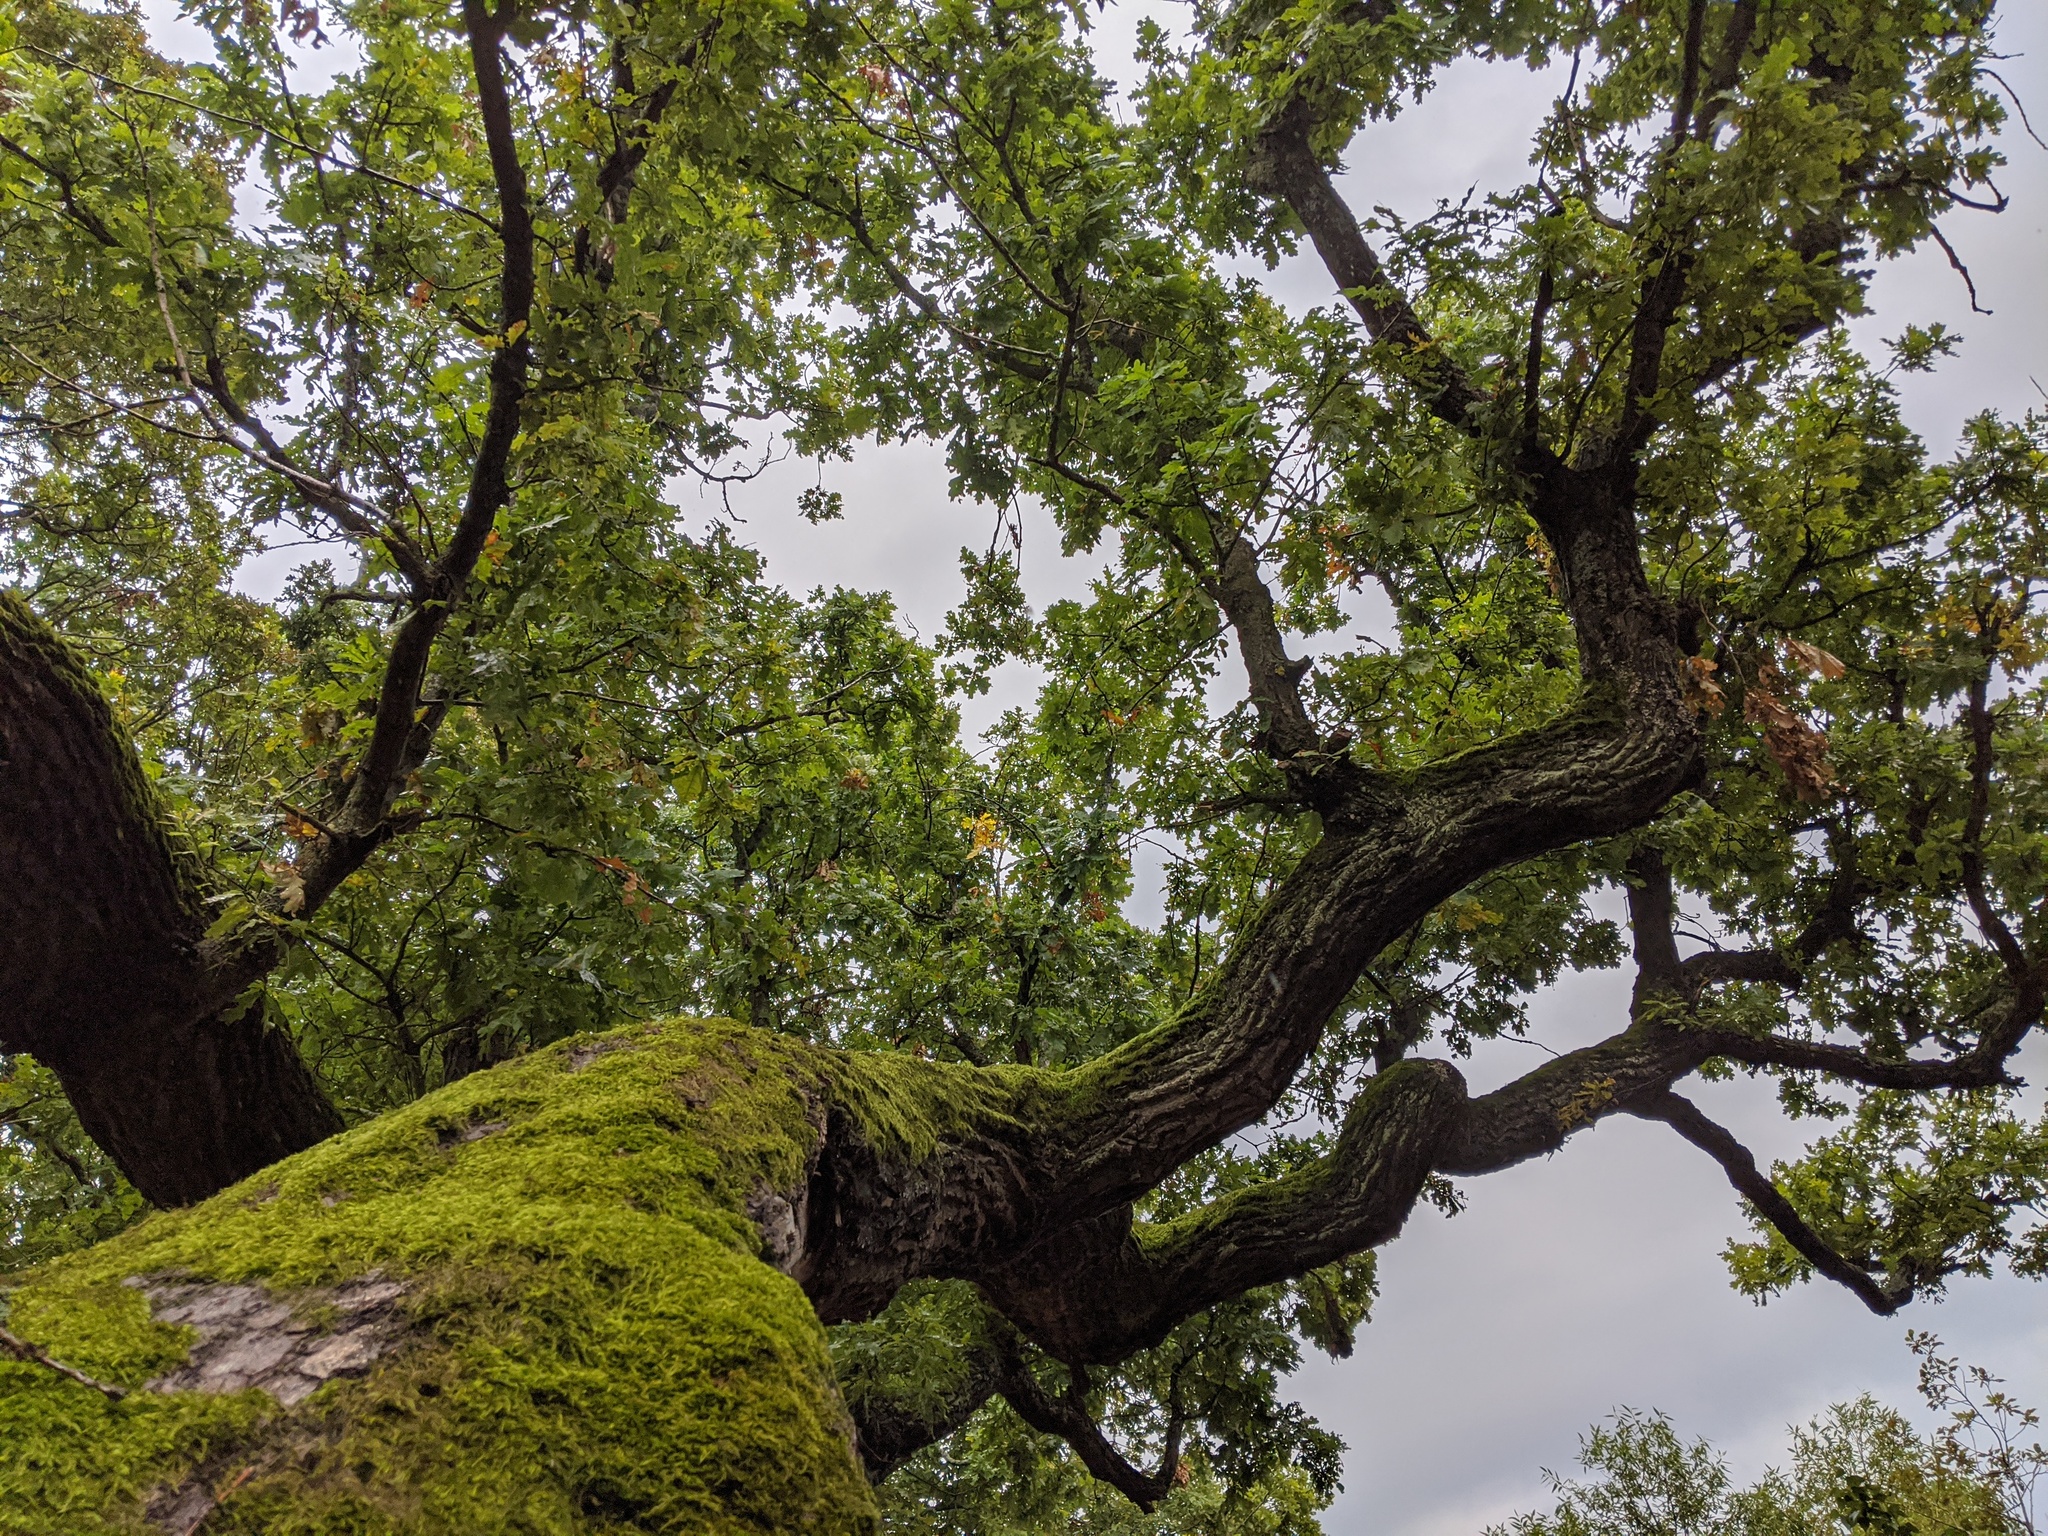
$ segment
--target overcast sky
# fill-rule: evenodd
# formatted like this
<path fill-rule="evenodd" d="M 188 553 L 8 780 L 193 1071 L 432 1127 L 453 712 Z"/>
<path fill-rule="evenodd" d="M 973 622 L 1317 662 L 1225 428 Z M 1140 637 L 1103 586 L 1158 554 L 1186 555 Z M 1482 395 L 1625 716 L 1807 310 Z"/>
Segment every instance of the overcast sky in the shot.
<path fill-rule="evenodd" d="M 1606 1122 L 1553 1158 L 1466 1185 L 1469 1208 L 1453 1219 L 1425 1209 L 1381 1256 L 1382 1298 L 1349 1361 L 1312 1360 L 1294 1383 L 1302 1401 L 1349 1442 L 1344 1492 L 1325 1521 L 1332 1536 L 1469 1536 L 1518 1509 L 1547 1507 L 1540 1470 L 1569 1468 L 1580 1432 L 1619 1405 L 1667 1410 L 1685 1433 L 1712 1437 L 1746 1477 L 1783 1455 L 1787 1426 L 1866 1390 L 1904 1408 L 1917 1403 L 1906 1328 L 1933 1329 L 1968 1359 L 2003 1373 L 2026 1400 L 2048 1404 L 2048 1293 L 2014 1278 L 1959 1282 L 1945 1303 L 1878 1320 L 1843 1290 L 1813 1286 L 1761 1308 L 1732 1292 L 1718 1252 L 1742 1222 L 1721 1170 L 1666 1129 L 1623 1118 Z M 1943 322 L 1965 339 L 1959 358 L 1902 386 L 1911 422 L 1937 453 L 1947 451 L 1964 419 L 1990 406 L 2015 414 L 2043 400 L 2033 378 L 2048 380 L 2048 156 L 2013 125 L 2007 141 L 2012 208 L 2000 217 L 1960 214 L 1943 225 L 1994 316 L 1972 315 L 1964 286 L 1935 250 L 1884 267 L 1856 336 L 1872 349 L 1910 323 Z M 795 588 L 835 584 L 894 591 L 909 621 L 931 636 L 960 592 L 954 552 L 989 540 L 990 513 L 944 503 L 945 472 L 936 448 L 912 445 L 865 449 L 851 465 L 825 465 L 822 482 L 846 495 L 846 521 L 813 529 L 794 515 L 794 493 L 821 473 L 814 464 L 781 465 L 732 501 L 779 580 Z M 1516 65 L 1464 63 L 1400 120 L 1368 128 L 1350 150 L 1344 186 L 1357 208 L 1385 204 L 1410 217 L 1429 212 L 1439 198 L 1518 183 L 1526 174 L 1529 135 L 1561 84 Z M 1627 983 L 1613 972 L 1575 978 L 1536 1004 L 1536 1033 L 1554 1050 L 1591 1042 L 1622 1025 Z M 2003 72 L 2048 131 L 2048 5 L 2008 4 Z M 1766 1085 L 1703 1085 L 1696 1097 L 1767 1159 L 1799 1150 Z M 1056 535 L 1043 516 L 1027 520 L 1023 575 L 1036 601 L 1080 592 L 1098 562 L 1060 560 Z M 1292 308 L 1329 302 L 1335 295 L 1321 266 L 1303 257 L 1266 279 Z M 1503 1042 L 1466 1066 L 1476 1092 L 1535 1064 L 1536 1046 Z M 1104 55 L 1128 51 L 1133 12 L 1112 8 L 1096 33 Z M 1029 687 L 1022 676 L 972 711 L 971 724 Z"/>
<path fill-rule="evenodd" d="M 1867 1389 L 1903 1408 L 1915 1400 L 1905 1328 L 1934 1329 L 1961 1355 L 2004 1374 L 2024 1399 L 2048 1405 L 2048 1296 L 2028 1281 L 1961 1281 L 1941 1306 L 1915 1305 L 1904 1319 L 1876 1320 L 1843 1290 L 1813 1286 L 1761 1309 L 1731 1292 L 1717 1252 L 1741 1222 L 1720 1170 L 1666 1129 L 1618 1117 L 1543 1161 L 1466 1185 L 1469 1208 L 1453 1219 L 1425 1210 L 1381 1257 L 1382 1298 L 1350 1361 L 1312 1361 L 1295 1381 L 1303 1402 L 1350 1443 L 1345 1491 L 1326 1521 L 1333 1536 L 1468 1536 L 1517 1508 L 1545 1507 L 1540 1469 L 1568 1467 L 1581 1430 L 1619 1405 L 1668 1410 L 1685 1433 L 1711 1436 L 1749 1477 L 1783 1452 L 1786 1426 Z M 2013 124 L 2006 141 L 2011 210 L 1997 218 L 1960 212 L 1944 225 L 1994 316 L 1973 315 L 1961 283 L 1936 250 L 1885 267 L 1857 335 L 1868 347 L 1914 323 L 1943 322 L 1965 339 L 1961 354 L 1935 375 L 1904 382 L 1910 421 L 1942 453 L 1966 417 L 1989 406 L 2014 414 L 2041 403 L 2048 372 L 2048 156 Z M 846 496 L 846 520 L 814 529 L 795 515 L 795 493 L 821 475 L 818 466 L 786 462 L 732 495 L 742 535 L 767 553 L 771 575 L 796 591 L 831 584 L 894 592 L 907 621 L 930 637 L 960 594 L 956 550 L 989 541 L 991 513 L 946 502 L 944 464 L 931 446 L 865 447 L 852 463 L 825 465 L 822 482 Z M 1355 205 L 1426 214 L 1439 198 L 1516 183 L 1525 175 L 1528 137 L 1560 83 L 1513 65 L 1464 63 L 1396 123 L 1369 127 L 1350 151 L 1344 184 Z M 1622 1022 L 1627 988 L 1618 972 L 1575 978 L 1538 1001 L 1535 1032 L 1554 1050 L 1607 1035 Z M 2048 137 L 2048 5 L 2007 0 L 2002 69 Z M 1767 1088 L 1741 1082 L 1702 1086 L 1698 1098 L 1766 1158 L 1797 1150 Z M 1099 560 L 1062 561 L 1048 521 L 1027 515 L 1023 573 L 1035 602 L 1080 593 Z M 1296 308 L 1335 298 L 1321 268 L 1299 259 L 1268 277 L 1275 293 Z M 1535 1064 L 1536 1046 L 1501 1042 L 1465 1066 L 1477 1092 Z M 1096 29 L 1104 57 L 1127 59 L 1137 12 L 1112 7 Z M 206 39 L 152 0 L 157 34 L 170 51 L 198 58 Z M 995 699 L 969 707 L 970 729 L 987 724 L 1000 704 L 1029 698 L 1030 677 L 1013 673 Z M 283 551 L 247 573 L 248 589 L 270 596 L 296 557 Z M 719 505 L 687 492 L 678 499 L 693 522 L 724 513 Z"/>

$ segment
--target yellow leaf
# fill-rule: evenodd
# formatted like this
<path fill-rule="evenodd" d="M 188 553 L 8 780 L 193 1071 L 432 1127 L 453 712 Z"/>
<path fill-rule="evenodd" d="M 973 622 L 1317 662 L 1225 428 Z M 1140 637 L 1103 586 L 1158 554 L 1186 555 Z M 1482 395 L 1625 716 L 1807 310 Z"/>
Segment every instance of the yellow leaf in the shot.
<path fill-rule="evenodd" d="M 971 856 L 978 856 L 1000 845 L 1000 830 L 996 817 L 991 813 L 985 812 L 971 818 L 963 818 L 963 824 L 972 832 Z"/>

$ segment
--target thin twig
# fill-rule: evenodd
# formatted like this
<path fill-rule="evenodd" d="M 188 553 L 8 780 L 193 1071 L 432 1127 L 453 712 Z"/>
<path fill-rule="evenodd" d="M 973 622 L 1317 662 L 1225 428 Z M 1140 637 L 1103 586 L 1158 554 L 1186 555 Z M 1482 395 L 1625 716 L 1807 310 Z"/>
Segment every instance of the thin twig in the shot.
<path fill-rule="evenodd" d="M 75 1368 L 55 1360 L 36 1346 L 0 1327 L 0 1347 L 23 1362 L 38 1365 L 100 1393 L 110 1401 L 119 1401 L 127 1395 L 127 1389 L 100 1381 Z"/>
<path fill-rule="evenodd" d="M 1973 312 L 1989 316 L 1994 312 L 1982 306 L 1970 271 L 1950 242 L 1935 225 L 1930 225 L 1930 233 L 1946 256 L 1949 263 L 1965 283 Z"/>
<path fill-rule="evenodd" d="M 2044 149 L 2048 149 L 2048 141 L 2044 141 L 2034 129 L 2025 109 L 2023 101 L 2016 91 L 1998 72 L 1986 69 L 1983 73 L 2003 87 L 2012 100 L 2015 108 L 2022 122 L 2024 131 L 2036 144 Z"/>

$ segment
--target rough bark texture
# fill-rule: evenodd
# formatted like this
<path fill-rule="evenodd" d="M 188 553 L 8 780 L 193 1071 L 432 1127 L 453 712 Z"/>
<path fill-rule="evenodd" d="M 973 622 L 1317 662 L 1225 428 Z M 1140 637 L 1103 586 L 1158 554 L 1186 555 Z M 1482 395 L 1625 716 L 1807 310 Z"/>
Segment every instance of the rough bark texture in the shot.
<path fill-rule="evenodd" d="M 241 994 L 275 959 L 272 934 L 258 921 L 223 944 L 206 942 L 207 924 L 222 911 L 197 862 L 182 846 L 103 694 L 79 658 L 13 593 L 0 593 L 0 1050 L 31 1052 L 58 1073 L 86 1129 L 148 1198 L 159 1205 L 182 1205 L 334 1133 L 341 1125 L 294 1048 Z"/>
<path fill-rule="evenodd" d="M 0 1503 L 26 1530 L 399 1531 L 762 1529 L 867 1530 L 874 1513 L 853 1449 L 880 1475 L 999 1394 L 1143 1503 L 1173 1474 L 1130 1467 L 1080 1410 L 1039 1383 L 1037 1349 L 1083 1379 L 1221 1300 L 1372 1247 L 1396 1234 L 1433 1173 L 1479 1175 L 1542 1154 L 1619 1111 L 1662 1119 L 1704 1150 L 1815 1265 L 1886 1311 L 1904 1296 L 1828 1253 L 1735 1141 L 1669 1090 L 1714 1056 L 1909 1089 L 1993 1084 L 2043 1009 L 2044 970 L 2023 952 L 2005 953 L 2007 990 L 1972 1021 L 1973 1046 L 1949 1058 L 1880 1061 L 1847 1046 L 1706 1028 L 1694 1008 L 1704 988 L 1733 979 L 1796 987 L 1827 936 L 1791 955 L 1680 958 L 1667 876 L 1652 859 L 1632 867 L 1639 984 L 1627 1028 L 1474 1101 L 1448 1063 L 1388 1060 L 1360 1092 L 1326 1158 L 1165 1225 L 1138 1222 L 1134 1205 L 1190 1158 L 1262 1118 L 1282 1097 L 1367 964 L 1445 899 L 1487 874 L 1568 845 L 1643 828 L 1700 773 L 1701 730 L 1681 691 L 1681 625 L 1647 580 L 1637 534 L 1637 472 L 1660 399 L 1720 375 L 1666 378 L 1666 338 L 1690 298 L 1686 231 L 1675 223 L 1645 267 L 1626 347 L 1627 400 L 1565 456 L 1544 446 L 1534 408 L 1502 452 L 1550 549 L 1577 646 L 1580 694 L 1550 723 L 1401 776 L 1370 770 L 1318 735 L 1254 548 L 1233 525 L 1185 557 L 1234 631 L 1277 775 L 1324 832 L 1181 1012 L 1101 1059 L 1064 1073 L 843 1055 L 723 1023 L 666 1026 L 575 1043 L 482 1073 L 320 1146 L 336 1122 L 292 1049 L 237 999 L 278 957 L 278 928 L 257 914 L 209 944 L 213 892 L 175 837 L 86 669 L 16 598 L 0 599 L 0 1045 L 35 1053 L 59 1071 L 89 1129 L 152 1200 L 176 1206 L 285 1158 L 255 1179 L 30 1276 L 13 1297 L 0 1403 Z M 443 710 L 427 685 L 435 648 L 507 489 L 527 370 L 535 252 L 499 44 L 509 12 L 463 7 L 506 244 L 487 414 L 461 516 L 440 562 L 384 534 L 410 585 L 365 755 L 303 867 L 311 906 L 391 835 L 394 787 L 429 749 Z M 1299 105 L 1278 111 L 1255 145 L 1258 187 L 1293 211 L 1366 330 L 1387 376 L 1456 432 L 1489 435 L 1487 400 L 1396 289 L 1311 145 L 1315 125 Z M 913 1413 L 868 1392 L 851 1423 L 832 1383 L 819 1322 L 871 1318 L 914 1281 L 970 1281 L 987 1316 L 945 1401 Z M 1695 57 L 1671 134 L 1700 136 L 1749 39 L 1745 23 L 1695 101 Z M 605 187 L 608 217 L 630 189 L 637 149 Z"/>

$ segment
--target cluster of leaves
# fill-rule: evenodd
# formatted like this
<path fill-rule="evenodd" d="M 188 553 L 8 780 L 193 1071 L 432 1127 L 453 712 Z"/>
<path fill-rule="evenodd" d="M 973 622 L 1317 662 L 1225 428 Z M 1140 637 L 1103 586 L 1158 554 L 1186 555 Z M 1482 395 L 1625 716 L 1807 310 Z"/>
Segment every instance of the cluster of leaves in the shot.
<path fill-rule="evenodd" d="M 1961 1368 L 1930 1334 L 1913 1334 L 1907 1340 L 1921 1359 L 1922 1397 L 1942 1419 L 1931 1434 L 1922 1434 L 1904 1415 L 1865 1395 L 1792 1430 L 1790 1463 L 1745 1488 L 1736 1488 L 1725 1459 L 1706 1441 L 1684 1442 L 1664 1415 L 1623 1410 L 1582 1437 L 1579 1461 L 1585 1480 L 1545 1474 L 1558 1499 L 1551 1513 L 1519 1515 L 1487 1536 L 1617 1536 L 1654 1531 L 1674 1536 L 1943 1536 L 2037 1536 L 2034 1489 L 2048 1462 L 2048 1452 L 2028 1436 L 2039 1416 L 1997 1390 L 1997 1379 L 1980 1368 Z"/>
<path fill-rule="evenodd" d="M 151 55 L 135 14 L 32 0 L 0 23 L 0 560 L 94 661 L 236 923 L 267 910 L 297 941 L 259 1000 L 356 1116 L 570 1032 L 672 1011 L 718 1012 L 845 1047 L 1056 1067 L 1088 1059 L 1171 1015 L 1319 837 L 1238 696 L 1214 572 L 1244 540 L 1293 636 L 1327 635 L 1382 598 L 1390 617 L 1365 644 L 1331 644 L 1302 687 L 1323 749 L 1398 776 L 1554 718 L 1581 681 L 1556 560 L 1522 505 L 1517 437 L 1569 457 L 1619 411 L 1654 410 L 1638 514 L 1651 578 L 1690 627 L 1688 688 L 1709 735 L 1703 780 L 1643 839 L 1572 850 L 1487 877 L 1429 914 L 1363 974 L 1256 1149 L 1216 1148 L 1153 1195 L 1161 1220 L 1316 1157 L 1362 1077 L 1436 1041 L 1454 1052 L 1528 1029 L 1528 998 L 1565 972 L 1617 963 L 1623 934 L 1593 903 L 1645 842 L 1662 851 L 1701 941 L 1798 958 L 1803 983 L 1724 986 L 1697 1004 L 1706 1022 L 1905 1052 L 1967 1048 L 2009 942 L 2040 953 L 2048 420 L 1981 418 L 1942 465 L 1903 426 L 1890 369 L 1932 366 L 1953 338 L 1908 331 L 1887 368 L 1856 355 L 1838 326 L 1863 306 L 1864 260 L 1911 246 L 1995 169 L 1983 6 L 1774 5 L 1742 77 L 1692 105 L 1712 131 L 1667 151 L 1688 4 L 1203 5 L 1184 40 L 1146 24 L 1143 81 L 1114 111 L 1079 8 L 1037 1 L 524 8 L 511 101 L 535 210 L 539 292 L 521 336 L 495 328 L 496 198 L 464 42 L 428 7 L 197 5 L 220 56 L 187 69 Z M 899 1473 L 888 1496 L 899 1529 L 1308 1531 L 1335 1483 L 1337 1446 L 1280 1399 L 1302 1342 L 1343 1353 L 1372 1293 L 1367 1259 L 1229 1302 L 1091 1383 L 1090 1406 L 1136 1459 L 1158 1448 L 1175 1383 L 1191 1403 L 1187 1483 L 1141 1518 L 1000 1405 Z M 1429 355 L 1389 358 L 1336 306 L 1292 315 L 1236 264 L 1293 251 L 1300 233 L 1260 187 L 1259 136 L 1281 110 L 1306 110 L 1328 151 L 1467 55 L 1577 63 L 1519 191 L 1370 228 L 1436 339 L 1474 382 L 1483 431 L 1457 434 L 1426 407 Z M 967 557 L 964 597 L 935 648 L 906 638 L 885 596 L 784 593 L 726 527 L 689 531 L 672 482 L 742 474 L 769 421 L 826 461 L 872 435 L 943 440 L 956 497 L 1047 506 L 1069 551 L 1103 550 L 1111 569 L 1083 598 L 1032 611 L 1011 552 Z M 1953 1100 L 1840 1092 L 1782 1073 L 1787 1108 L 1848 1123 L 1777 1179 L 1809 1224 L 1870 1270 L 1928 1288 L 2008 1254 L 2039 1271 L 2045 1139 L 1996 1088 Z M 403 832 L 306 920 L 293 897 L 326 790 L 355 770 L 391 655 L 410 550 L 440 549 L 463 497 L 493 357 L 519 342 L 533 350 L 512 495 L 435 657 L 436 743 L 393 810 Z M 7 1264 L 91 1237 L 136 1208 L 25 1061 L 0 1100 Z M 1634 403 L 1619 368 L 1646 274 L 1683 244 L 1697 301 L 1665 350 L 1670 373 L 1710 385 Z M 328 545 L 274 608 L 234 595 L 231 574 L 261 541 L 290 531 Z M 1012 660 L 1039 668 L 1044 688 L 970 753 L 952 706 Z M 1171 848 L 1157 931 L 1123 916 L 1140 838 Z M 1738 1283 L 1762 1293 L 1806 1277 L 1806 1261 L 1773 1237 L 1733 1251 Z M 327 86 L 298 90 L 283 33 L 352 50 Z M 1593 1449 L 1621 1463 L 1665 1451 L 1652 1421 L 1627 1421 Z M 897 1383 L 947 1380 L 931 1351 L 885 1368 Z M 824 481 L 796 509 L 816 522 L 842 510 Z"/>
<path fill-rule="evenodd" d="M 123 1181 L 104 1152 L 83 1135 L 54 1075 L 27 1057 L 0 1057 L 0 1274 L 91 1244 L 121 1229 L 139 1213 L 143 1202 Z"/>

